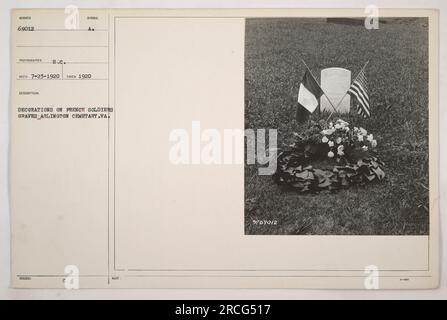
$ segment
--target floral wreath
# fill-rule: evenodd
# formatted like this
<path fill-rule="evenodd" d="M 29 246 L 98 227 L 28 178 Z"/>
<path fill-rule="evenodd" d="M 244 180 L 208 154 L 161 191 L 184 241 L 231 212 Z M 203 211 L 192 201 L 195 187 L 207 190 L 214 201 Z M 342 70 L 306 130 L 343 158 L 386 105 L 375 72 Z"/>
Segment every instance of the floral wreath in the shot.
<path fill-rule="evenodd" d="M 363 185 L 375 181 L 383 180 L 385 178 L 384 163 L 378 159 L 376 150 L 377 142 L 372 134 L 368 134 L 367 129 L 354 127 L 351 129 L 346 121 L 340 119 L 333 123 L 322 120 L 318 122 L 311 122 L 302 134 L 294 133 L 295 141 L 290 148 L 279 153 L 277 159 L 277 170 L 273 176 L 274 180 L 280 185 L 290 187 L 300 192 L 316 192 L 324 190 L 336 190 L 354 185 Z M 315 168 L 315 163 L 322 163 L 321 168 Z"/>

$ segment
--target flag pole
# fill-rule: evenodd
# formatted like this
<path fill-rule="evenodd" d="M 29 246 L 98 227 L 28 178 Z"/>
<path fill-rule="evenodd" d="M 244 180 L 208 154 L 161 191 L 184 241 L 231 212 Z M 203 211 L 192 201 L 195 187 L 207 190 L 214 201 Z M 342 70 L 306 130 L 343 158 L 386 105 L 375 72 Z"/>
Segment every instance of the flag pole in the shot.
<path fill-rule="evenodd" d="M 364 65 L 360 71 L 359 71 L 357 75 L 351 83 L 351 85 L 356 81 L 360 74 L 366 67 L 369 64 L 370 60 L 368 60 Z M 348 93 L 348 90 L 343 96 L 336 106 L 335 108 L 337 109 Z M 326 121 L 328 121 L 332 116 L 334 112 L 333 110 L 329 116 Z M 335 111 L 336 113 L 336 110 Z"/>
<path fill-rule="evenodd" d="M 331 115 L 335 112 L 337 112 L 336 108 L 333 104 L 332 102 L 322 88 L 318 82 L 310 69 L 302 57 L 300 55 L 300 58 L 302 62 L 305 66 L 314 80 L 316 82 L 323 94 L 331 105 L 334 110 L 331 114 Z"/>

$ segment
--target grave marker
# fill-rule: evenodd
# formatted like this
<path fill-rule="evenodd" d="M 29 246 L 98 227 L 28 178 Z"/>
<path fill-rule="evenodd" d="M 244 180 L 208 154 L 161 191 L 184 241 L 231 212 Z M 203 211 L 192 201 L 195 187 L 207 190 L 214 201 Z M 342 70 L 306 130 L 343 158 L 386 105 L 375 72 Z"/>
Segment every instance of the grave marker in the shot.
<path fill-rule="evenodd" d="M 334 106 L 338 105 L 337 110 L 340 113 L 349 113 L 350 109 L 350 95 L 345 95 L 350 87 L 351 83 L 351 71 L 341 68 L 334 67 L 336 68 L 326 68 L 321 71 L 321 87 L 332 102 Z M 321 107 L 321 111 L 325 111 L 330 112 L 334 111 L 331 105 L 326 96 L 323 95 L 320 100 Z M 340 100 L 343 98 L 343 101 Z"/>

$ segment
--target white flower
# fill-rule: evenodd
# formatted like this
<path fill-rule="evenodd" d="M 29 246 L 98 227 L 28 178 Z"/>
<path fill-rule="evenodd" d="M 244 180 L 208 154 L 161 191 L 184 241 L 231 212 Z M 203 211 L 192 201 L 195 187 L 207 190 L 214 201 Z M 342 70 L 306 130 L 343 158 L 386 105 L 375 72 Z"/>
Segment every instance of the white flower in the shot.
<path fill-rule="evenodd" d="M 363 146 L 362 149 L 363 151 L 367 151 L 368 149 L 368 147 L 367 146 Z"/>
<path fill-rule="evenodd" d="M 344 146 L 343 145 L 339 145 L 341 146 L 338 146 L 337 151 L 338 149 L 338 153 L 339 152 L 344 150 Z"/>
<path fill-rule="evenodd" d="M 346 132 L 349 132 L 350 131 L 349 127 L 346 127 L 344 128 Z"/>
<path fill-rule="evenodd" d="M 330 129 L 331 128 L 333 127 L 333 123 L 331 121 L 329 124 Z"/>
<path fill-rule="evenodd" d="M 341 127 L 342 126 L 338 123 L 335 124 L 335 129 L 340 129 Z"/>
<path fill-rule="evenodd" d="M 327 143 L 328 141 L 328 139 L 325 135 L 322 139 L 323 144 L 324 143 Z"/>
<path fill-rule="evenodd" d="M 363 141 L 363 136 L 359 134 L 357 137 L 358 139 L 358 141 Z"/>
<path fill-rule="evenodd" d="M 341 137 L 339 137 L 336 139 L 336 143 L 339 144 L 340 144 L 342 140 Z"/>
<path fill-rule="evenodd" d="M 335 122 L 337 122 L 344 125 L 348 125 L 349 123 L 341 119 L 339 119 Z"/>
<path fill-rule="evenodd" d="M 368 135 L 367 134 L 367 131 L 363 128 L 361 128 L 359 129 L 361 134 L 364 136 Z"/>
<path fill-rule="evenodd" d="M 371 143 L 371 145 L 374 149 L 377 145 L 377 141 L 376 140 L 372 140 Z"/>
<path fill-rule="evenodd" d="M 333 141 L 329 141 L 328 143 L 329 147 L 333 147 L 334 146 L 334 142 Z"/>
<path fill-rule="evenodd" d="M 331 158 L 335 157 L 334 156 L 334 153 L 331 151 L 328 152 L 328 157 Z"/>
<path fill-rule="evenodd" d="M 337 152 L 339 156 L 343 156 L 344 154 L 345 153 L 341 150 L 340 150 Z"/>
<path fill-rule="evenodd" d="M 354 129 L 354 132 L 358 132 L 359 129 L 356 127 L 352 128 Z"/>
<path fill-rule="evenodd" d="M 373 136 L 374 135 L 370 134 L 367 136 L 367 139 L 370 143 L 373 139 Z"/>
<path fill-rule="evenodd" d="M 324 135 L 329 135 L 334 134 L 332 133 L 336 130 L 334 129 L 325 129 L 327 130 L 323 130 L 321 133 Z"/>

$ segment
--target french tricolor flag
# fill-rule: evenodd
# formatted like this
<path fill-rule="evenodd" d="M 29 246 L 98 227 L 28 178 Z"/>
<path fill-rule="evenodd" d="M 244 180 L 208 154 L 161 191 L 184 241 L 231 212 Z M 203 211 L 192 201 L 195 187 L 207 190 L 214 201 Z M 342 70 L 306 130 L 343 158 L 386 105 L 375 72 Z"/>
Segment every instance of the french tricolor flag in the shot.
<path fill-rule="evenodd" d="M 312 114 L 318 106 L 321 97 L 323 92 L 318 84 L 308 70 L 306 72 L 300 85 L 298 95 L 298 102 L 300 106 L 304 108 Z"/>

